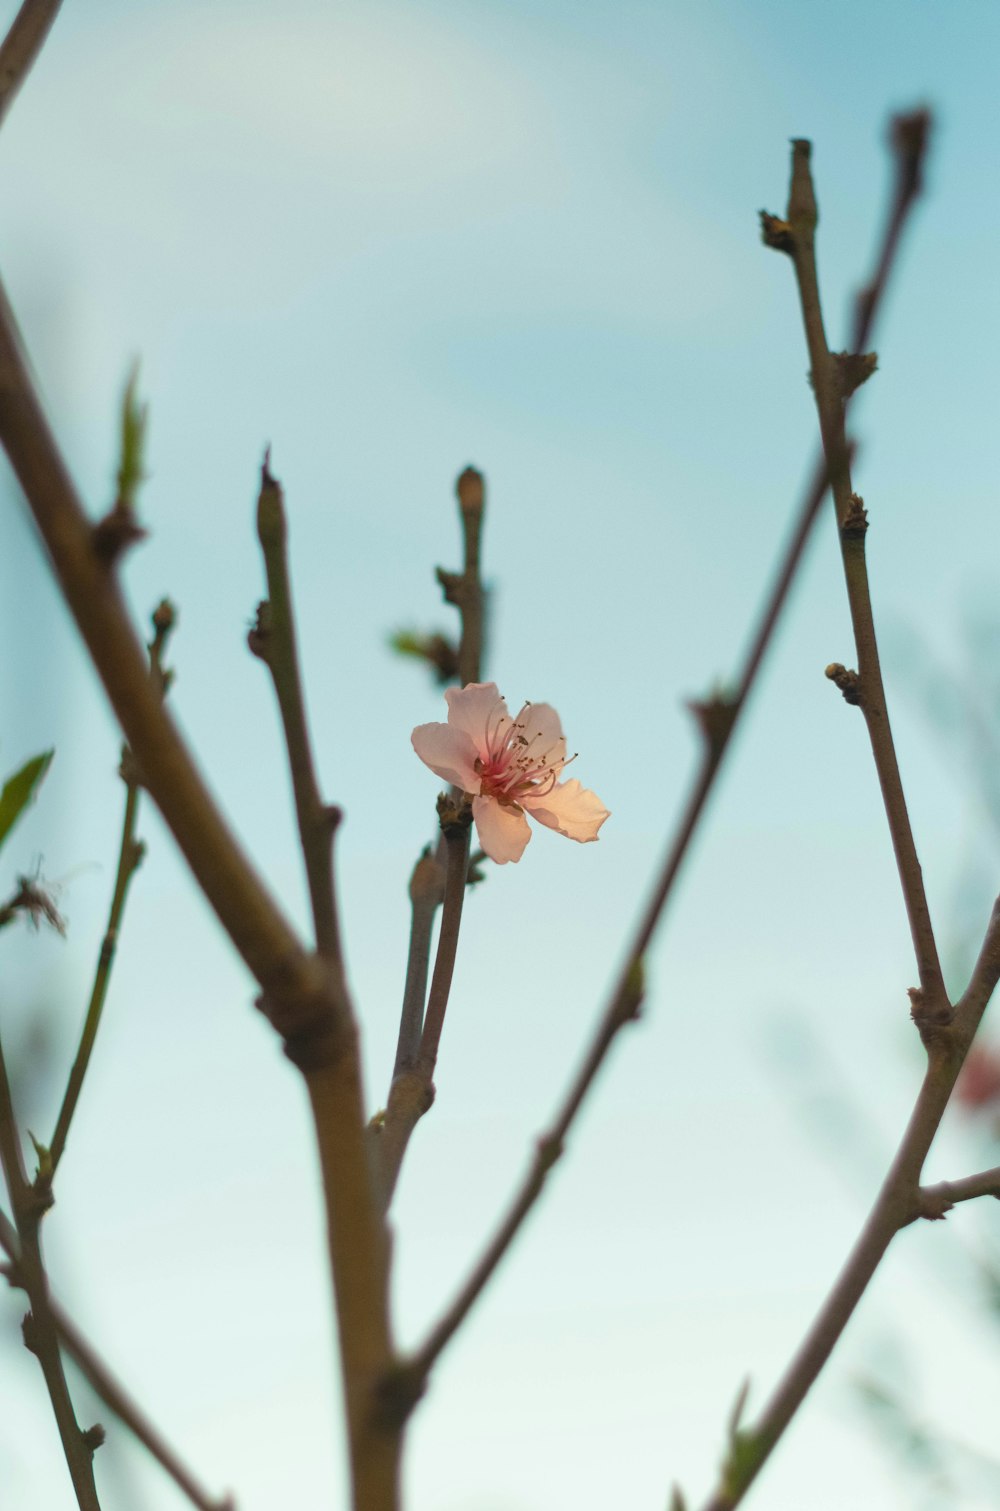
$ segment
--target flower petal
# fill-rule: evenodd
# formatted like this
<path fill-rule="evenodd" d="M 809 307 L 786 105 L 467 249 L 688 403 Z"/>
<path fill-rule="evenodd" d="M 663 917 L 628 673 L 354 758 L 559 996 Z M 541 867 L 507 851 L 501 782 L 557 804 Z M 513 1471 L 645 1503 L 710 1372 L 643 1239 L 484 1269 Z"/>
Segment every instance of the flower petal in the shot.
<path fill-rule="evenodd" d="M 523 805 L 533 818 L 563 835 L 582 843 L 596 840 L 601 826 L 610 815 L 594 792 L 582 787 L 579 781 L 572 779 L 555 786 L 552 790 L 535 800 L 528 796 L 522 798 Z"/>
<path fill-rule="evenodd" d="M 524 705 L 518 714 L 516 722 L 523 726 L 522 733 L 529 746 L 528 753 L 535 758 L 545 757 L 545 765 L 550 767 L 565 760 L 566 744 L 558 714 L 552 706 L 544 703 Z"/>
<path fill-rule="evenodd" d="M 482 781 L 474 768 L 478 750 L 469 735 L 447 724 L 430 723 L 415 728 L 411 736 L 413 748 L 422 761 L 444 781 L 468 793 L 478 794 Z"/>
<path fill-rule="evenodd" d="M 505 805 L 490 797 L 479 796 L 473 798 L 472 811 L 481 847 L 490 859 L 499 864 L 519 861 L 531 837 L 531 832 L 523 812 L 517 805 Z"/>
<path fill-rule="evenodd" d="M 482 684 L 472 683 L 463 688 L 449 688 L 444 692 L 448 706 L 448 723 L 451 728 L 464 732 L 474 742 L 478 756 L 487 757 L 487 728 L 495 728 L 501 718 L 509 718 L 507 705 L 500 695 L 496 683 Z"/>

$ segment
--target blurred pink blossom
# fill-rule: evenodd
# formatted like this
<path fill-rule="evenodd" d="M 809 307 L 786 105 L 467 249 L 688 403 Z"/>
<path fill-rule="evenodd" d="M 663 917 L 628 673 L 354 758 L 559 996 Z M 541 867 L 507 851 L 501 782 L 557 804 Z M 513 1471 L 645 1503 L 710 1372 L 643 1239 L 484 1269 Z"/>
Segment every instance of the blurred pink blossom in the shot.
<path fill-rule="evenodd" d="M 1000 1100 L 1000 1054 L 996 1047 L 983 1043 L 974 1043 L 969 1051 L 955 1087 L 955 1099 L 965 1110 L 976 1112 L 996 1107 Z"/>
<path fill-rule="evenodd" d="M 531 836 L 525 815 L 580 843 L 594 841 L 609 814 L 595 794 L 573 779 L 562 783 L 557 779 L 569 760 L 559 718 L 551 705 L 525 703 L 513 720 L 495 683 L 447 689 L 448 721 L 417 726 L 411 738 L 416 754 L 443 780 L 471 795 L 473 816 L 483 852 L 498 864 L 519 860 Z"/>

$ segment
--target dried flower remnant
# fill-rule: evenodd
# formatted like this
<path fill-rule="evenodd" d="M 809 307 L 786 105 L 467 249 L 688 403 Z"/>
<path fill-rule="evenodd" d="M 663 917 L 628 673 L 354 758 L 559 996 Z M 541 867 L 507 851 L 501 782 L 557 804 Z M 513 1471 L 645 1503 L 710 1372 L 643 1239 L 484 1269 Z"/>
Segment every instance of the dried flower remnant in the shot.
<path fill-rule="evenodd" d="M 482 850 L 498 865 L 519 860 L 531 836 L 525 814 L 579 843 L 594 841 L 609 814 L 595 794 L 573 779 L 563 782 L 557 779 L 570 761 L 558 714 L 549 704 L 525 704 L 513 719 L 495 683 L 471 684 L 461 689 L 447 689 L 448 722 L 417 726 L 411 738 L 416 753 L 439 777 L 472 796 L 472 811 Z"/>

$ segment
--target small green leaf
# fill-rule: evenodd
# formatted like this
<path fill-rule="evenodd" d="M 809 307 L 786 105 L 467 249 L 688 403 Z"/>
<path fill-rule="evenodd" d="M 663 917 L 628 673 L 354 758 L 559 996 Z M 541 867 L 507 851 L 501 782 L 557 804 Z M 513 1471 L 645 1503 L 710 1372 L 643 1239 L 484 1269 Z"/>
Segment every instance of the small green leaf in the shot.
<path fill-rule="evenodd" d="M 53 1173 L 53 1164 L 50 1149 L 39 1142 L 29 1128 L 28 1133 L 35 1150 L 38 1162 L 36 1178 L 36 1184 L 47 1186 L 51 1184 Z"/>
<path fill-rule="evenodd" d="M 124 390 L 120 419 L 120 453 L 117 483 L 119 507 L 130 510 L 134 508 L 138 488 L 144 477 L 144 455 L 148 407 L 138 401 L 138 363 L 134 363 Z"/>
<path fill-rule="evenodd" d="M 757 1471 L 769 1452 L 770 1442 L 767 1435 L 749 1430 L 740 1430 L 731 1435 L 729 1451 L 723 1465 L 723 1482 L 726 1494 L 735 1498 L 740 1498 L 756 1475 Z"/>
<path fill-rule="evenodd" d="M 4 843 L 8 834 L 34 796 L 37 788 L 44 777 L 53 758 L 54 750 L 50 750 L 31 759 L 18 771 L 6 781 L 0 794 L 0 846 Z"/>

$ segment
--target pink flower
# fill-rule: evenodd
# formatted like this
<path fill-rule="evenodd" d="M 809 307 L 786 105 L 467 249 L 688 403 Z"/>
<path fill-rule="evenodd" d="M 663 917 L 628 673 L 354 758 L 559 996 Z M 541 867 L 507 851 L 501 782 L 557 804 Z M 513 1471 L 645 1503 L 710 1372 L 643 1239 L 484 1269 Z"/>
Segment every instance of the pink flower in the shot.
<path fill-rule="evenodd" d="M 442 779 L 472 796 L 472 811 L 482 849 L 498 865 L 519 860 L 531 836 L 525 814 L 565 836 L 582 843 L 593 841 L 609 814 L 596 796 L 574 779 L 562 783 L 557 778 L 569 762 L 558 713 L 548 704 L 525 704 L 513 720 L 494 682 L 445 690 L 449 722 L 421 725 L 412 732 L 412 744 L 419 757 Z"/>

